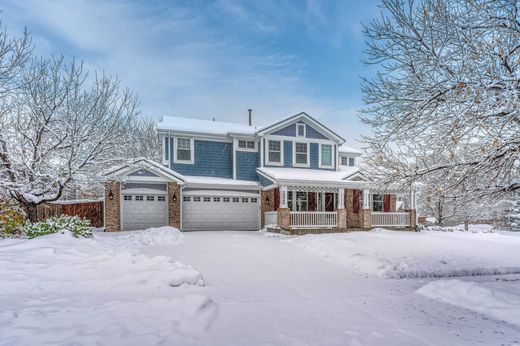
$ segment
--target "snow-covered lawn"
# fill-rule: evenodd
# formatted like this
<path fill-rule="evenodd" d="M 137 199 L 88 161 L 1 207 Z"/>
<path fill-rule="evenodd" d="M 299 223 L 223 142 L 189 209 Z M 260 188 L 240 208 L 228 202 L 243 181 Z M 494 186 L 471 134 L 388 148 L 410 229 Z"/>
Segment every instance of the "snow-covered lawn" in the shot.
<path fill-rule="evenodd" d="M 198 332 L 208 327 L 216 313 L 216 306 L 207 296 L 186 292 L 181 286 L 203 286 L 204 282 L 200 273 L 190 266 L 163 256 L 145 256 L 140 251 L 143 247 L 160 244 L 170 245 L 182 243 L 182 234 L 176 229 L 167 227 L 140 232 L 103 237 L 96 236 L 92 239 L 76 239 L 70 233 L 49 235 L 31 240 L 0 240 L 0 345 L 13 345 L 72 344 L 78 340 L 85 344 L 153 344 L 173 338 L 182 333 Z"/>
<path fill-rule="evenodd" d="M 0 345 L 338 345 L 520 345 L 520 326 L 516 325 L 520 274 L 464 277 L 448 283 L 432 278 L 417 277 L 433 273 L 475 273 L 476 268 L 506 272 L 506 262 L 513 268 L 519 266 L 520 238 L 496 233 L 429 232 L 411 233 L 385 231 L 296 237 L 291 237 L 253 232 L 192 232 L 181 234 L 170 227 L 142 232 L 96 234 L 95 239 L 76 239 L 67 234 L 58 234 L 30 240 L 0 240 Z M 481 305 L 457 298 L 463 292 L 481 297 Z M 411 279 L 387 279 L 382 277 L 412 276 Z M 506 306 L 512 310 L 504 314 Z"/>
<path fill-rule="evenodd" d="M 285 240 L 295 245 L 308 250 L 358 273 L 376 277 L 391 278 L 405 278 L 440 277 L 520 273 L 520 237 L 510 236 L 505 233 L 471 232 L 438 232 L 434 231 L 412 232 L 401 232 L 378 229 L 370 232 L 359 232 L 317 235 L 308 235 Z"/>

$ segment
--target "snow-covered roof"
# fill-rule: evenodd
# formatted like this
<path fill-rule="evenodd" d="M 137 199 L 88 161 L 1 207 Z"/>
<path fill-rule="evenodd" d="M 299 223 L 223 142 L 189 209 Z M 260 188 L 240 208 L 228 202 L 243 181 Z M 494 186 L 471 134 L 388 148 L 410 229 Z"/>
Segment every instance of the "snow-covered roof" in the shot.
<path fill-rule="evenodd" d="M 153 172 L 155 172 L 180 184 L 184 184 L 185 178 L 180 174 L 170 169 L 169 168 L 151 160 L 142 158 L 138 158 L 140 159 L 131 160 L 117 167 L 113 167 L 103 174 L 107 178 L 124 176 L 125 175 L 140 168 L 145 168 Z"/>
<path fill-rule="evenodd" d="M 261 187 L 259 183 L 255 181 L 236 180 L 232 179 L 215 177 L 197 176 L 184 176 L 184 180 L 187 188 L 201 187 L 208 188 L 225 188 L 248 189 L 257 190 Z"/>
<path fill-rule="evenodd" d="M 341 154 L 352 154 L 356 156 L 359 156 L 363 154 L 363 152 L 357 149 L 347 146 L 344 144 L 340 146 L 339 145 L 338 152 Z"/>
<path fill-rule="evenodd" d="M 359 172 L 359 167 L 349 167 L 349 169 L 340 171 L 322 170 L 311 169 L 293 168 L 262 167 L 257 169 L 257 171 L 264 176 L 277 183 L 309 183 L 321 185 L 343 185 L 348 184 L 352 185 L 353 181 L 348 180 L 348 177 L 352 176 Z M 354 184 L 364 183 L 356 181 Z"/>
<path fill-rule="evenodd" d="M 169 116 L 164 116 L 162 120 L 158 123 L 157 128 L 159 130 L 168 130 L 184 132 L 205 134 L 214 135 L 227 135 L 230 133 L 239 134 L 254 135 L 256 131 L 256 127 L 249 126 L 245 124 L 217 121 L 189 118 Z"/>

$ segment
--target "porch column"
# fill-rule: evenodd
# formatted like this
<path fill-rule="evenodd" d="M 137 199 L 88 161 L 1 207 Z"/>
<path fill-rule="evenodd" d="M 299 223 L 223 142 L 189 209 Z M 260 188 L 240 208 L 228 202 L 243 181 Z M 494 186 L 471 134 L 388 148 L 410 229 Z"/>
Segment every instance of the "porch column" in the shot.
<path fill-rule="evenodd" d="M 341 188 L 339 188 L 338 191 L 338 204 L 337 208 L 340 209 L 344 209 L 345 207 L 345 189 Z"/>
<path fill-rule="evenodd" d="M 367 229 L 372 227 L 372 211 L 370 207 L 370 190 L 368 189 L 363 189 L 363 207 L 360 211 L 360 227 L 364 229 Z"/>
<path fill-rule="evenodd" d="M 288 202 L 287 197 L 288 195 L 287 190 L 287 186 L 282 185 L 279 189 L 279 194 L 280 205 L 277 212 L 278 221 L 278 225 L 281 229 L 285 230 L 289 230 L 291 225 L 291 218 L 290 211 L 288 208 Z"/>
<path fill-rule="evenodd" d="M 406 211 L 410 212 L 409 213 L 409 227 L 411 228 L 415 228 L 417 224 L 417 220 L 416 203 L 416 195 L 415 191 L 412 187 L 410 193 L 410 209 Z"/>
<path fill-rule="evenodd" d="M 338 191 L 338 203 L 336 212 L 337 222 L 337 226 L 338 230 L 346 230 L 347 226 L 347 215 L 345 207 L 345 189 L 343 188 L 339 188 Z"/>

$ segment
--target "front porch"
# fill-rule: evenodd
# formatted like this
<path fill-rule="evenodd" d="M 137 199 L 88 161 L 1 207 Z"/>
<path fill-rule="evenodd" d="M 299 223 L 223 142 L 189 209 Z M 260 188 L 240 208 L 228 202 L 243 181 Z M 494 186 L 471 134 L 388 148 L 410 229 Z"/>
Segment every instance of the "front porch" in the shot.
<path fill-rule="evenodd" d="M 367 188 L 347 188 L 341 187 L 282 185 L 262 193 L 262 225 L 270 230 L 293 234 L 339 232 L 371 229 L 377 227 L 381 227 L 401 229 L 414 229 L 416 224 L 415 197 L 414 191 L 405 192 L 371 190 Z"/>

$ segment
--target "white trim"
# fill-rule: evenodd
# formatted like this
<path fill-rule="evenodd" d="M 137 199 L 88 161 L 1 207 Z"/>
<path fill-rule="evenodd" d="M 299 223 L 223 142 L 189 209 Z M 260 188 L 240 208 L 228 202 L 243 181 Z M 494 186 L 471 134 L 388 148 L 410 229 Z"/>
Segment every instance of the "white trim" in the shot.
<path fill-rule="evenodd" d="M 194 164 L 194 153 L 195 149 L 194 144 L 194 138 L 186 137 L 180 137 L 174 136 L 174 146 L 173 150 L 174 158 L 174 163 L 185 164 Z M 190 160 L 178 160 L 177 157 L 178 143 L 178 139 L 186 139 L 190 141 Z"/>
<path fill-rule="evenodd" d="M 283 166 L 284 164 L 284 142 L 283 140 L 273 139 L 268 139 L 267 142 L 267 153 L 266 164 L 268 165 L 279 166 Z M 280 162 L 273 162 L 269 161 L 269 141 L 276 141 L 280 142 Z"/>
<path fill-rule="evenodd" d="M 261 138 L 260 141 L 260 167 L 264 167 L 264 138 Z"/>
<path fill-rule="evenodd" d="M 294 140 L 293 143 L 292 149 L 293 151 L 293 167 L 302 167 L 309 168 L 310 166 L 310 143 L 305 141 L 298 141 Z M 296 163 L 296 144 L 305 144 L 307 148 L 307 163 L 305 164 L 300 163 Z"/>
<path fill-rule="evenodd" d="M 173 181 L 180 185 L 184 184 L 184 177 L 176 172 L 156 162 L 145 159 L 139 159 L 132 162 L 130 162 L 119 167 L 104 174 L 107 179 L 113 177 L 120 181 L 125 179 L 121 179 L 126 177 L 126 180 L 134 180 L 147 181 L 154 180 L 153 178 L 158 181 L 157 177 L 151 177 L 135 176 L 135 178 L 128 178 L 128 174 L 130 174 L 142 168 L 149 170 L 154 173 L 160 176 L 164 177 Z"/>
<path fill-rule="evenodd" d="M 297 122 L 296 125 L 296 134 L 295 132 L 296 137 L 302 138 L 306 138 L 306 123 L 301 123 Z M 303 135 L 299 135 L 299 127 L 302 126 L 303 126 Z"/>
<path fill-rule="evenodd" d="M 334 157 L 333 152 L 334 154 L 334 145 L 328 144 L 324 144 L 320 143 L 319 146 L 319 158 L 318 156 L 319 162 L 319 168 L 334 168 Z M 331 159 L 331 165 L 323 165 L 322 162 L 322 146 L 325 146 L 323 145 L 327 145 L 331 147 L 330 157 Z"/>
<path fill-rule="evenodd" d="M 298 137 L 275 135 L 270 134 L 263 137 L 268 140 L 277 140 L 296 141 L 300 142 L 317 143 L 329 144 L 334 145 L 338 143 L 336 142 L 331 140 L 319 139 L 310 138 Z"/>
<path fill-rule="evenodd" d="M 163 134 L 167 136 L 173 137 L 190 138 L 188 137 L 195 138 L 198 140 L 203 140 L 220 142 L 224 142 L 231 143 L 232 139 L 227 135 L 216 135 L 218 134 L 213 135 L 206 133 L 193 132 L 187 131 L 165 130 L 158 130 L 158 135 Z M 240 135 L 234 135 L 235 137 Z M 246 136 L 248 135 L 243 135 Z"/>
<path fill-rule="evenodd" d="M 233 179 L 236 180 L 236 169 L 237 165 L 236 160 L 236 152 L 238 145 L 238 140 L 235 138 L 233 138 L 232 158 L 232 171 Z"/>
<path fill-rule="evenodd" d="M 158 137 L 160 138 L 162 145 L 162 164 L 164 165 L 168 165 L 169 167 L 170 158 L 169 151 L 170 141 L 168 136 L 162 136 L 162 135 Z M 166 153 L 168 153 L 168 160 L 166 157 Z"/>

